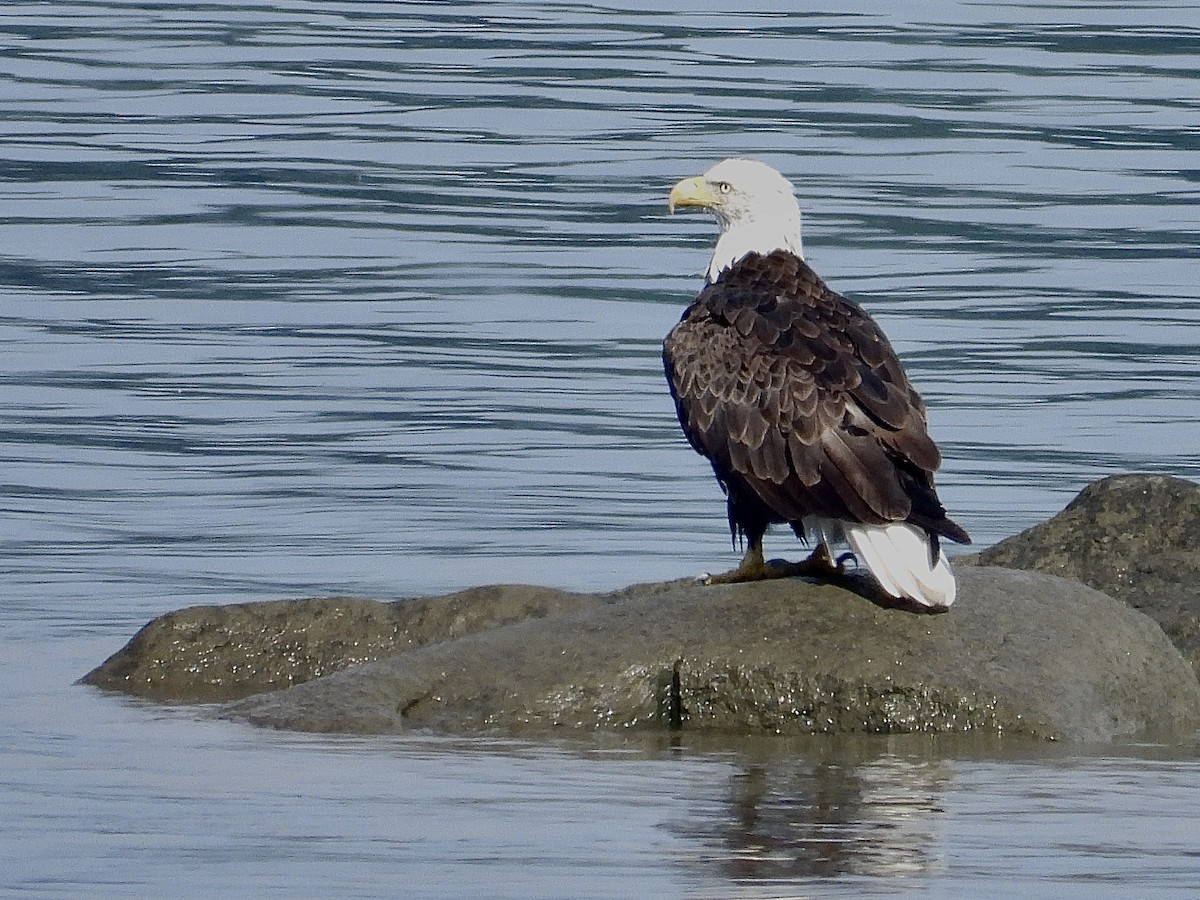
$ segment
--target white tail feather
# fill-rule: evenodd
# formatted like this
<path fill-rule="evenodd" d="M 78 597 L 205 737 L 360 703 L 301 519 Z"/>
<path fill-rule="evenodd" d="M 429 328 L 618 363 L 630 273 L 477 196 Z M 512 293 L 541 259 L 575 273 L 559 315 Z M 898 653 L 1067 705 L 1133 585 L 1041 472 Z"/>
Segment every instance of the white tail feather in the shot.
<path fill-rule="evenodd" d="M 939 550 L 935 563 L 931 567 L 929 538 L 922 530 L 904 523 L 894 523 L 882 526 L 844 525 L 846 539 L 861 562 L 865 564 L 884 590 L 894 597 L 910 599 L 924 606 L 940 608 L 950 607 L 956 596 L 956 583 L 944 553 Z"/>

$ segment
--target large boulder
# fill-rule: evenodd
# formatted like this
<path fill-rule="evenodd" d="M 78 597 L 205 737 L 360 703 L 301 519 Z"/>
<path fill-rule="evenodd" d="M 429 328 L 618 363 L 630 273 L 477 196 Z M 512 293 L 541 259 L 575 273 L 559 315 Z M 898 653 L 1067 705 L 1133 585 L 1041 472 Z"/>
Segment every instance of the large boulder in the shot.
<path fill-rule="evenodd" d="M 226 714 L 262 725 L 300 730 L 379 733 L 421 728 L 455 731 L 672 727 L 784 733 L 984 731 L 1101 742 L 1146 731 L 1191 729 L 1200 724 L 1200 684 L 1155 623 L 1127 606 L 1076 582 L 1037 573 L 967 566 L 959 570 L 960 600 L 948 615 L 928 616 L 882 607 L 843 587 L 795 580 L 716 587 L 679 583 L 630 589 L 560 615 L 522 621 L 422 647 L 274 693 L 255 696 L 229 707 Z"/>
<path fill-rule="evenodd" d="M 977 554 L 979 564 L 1041 571 L 1081 581 L 1144 612 L 1156 620 L 1196 670 L 1200 673 L 1200 484 L 1170 476 L 1133 474 L 1109 477 L 1086 486 L 1060 514 Z"/>
<path fill-rule="evenodd" d="M 227 704 L 223 714 L 268 726 L 316 731 L 388 732 L 424 727 L 450 731 L 674 728 L 745 732 L 990 732 L 1098 742 L 1149 732 L 1180 733 L 1200 728 L 1200 686 L 1192 669 L 1145 609 L 1197 660 L 1200 490 L 1190 482 L 1153 476 L 1125 476 L 1091 485 L 1061 516 L 979 554 L 986 567 L 956 562 L 960 599 L 946 615 L 923 615 L 888 605 L 862 577 L 821 584 L 801 579 L 711 587 L 688 581 L 642 585 L 607 594 L 582 594 L 529 586 L 496 586 L 395 603 L 335 598 L 187 608 L 154 620 L 84 682 L 159 700 Z"/>
<path fill-rule="evenodd" d="M 495 585 L 442 596 L 386 603 L 372 600 L 347 598 L 322 598 L 191 607 L 165 614 L 145 625 L 124 648 L 80 680 L 86 684 L 163 702 L 220 703 L 290 686 L 433 642 L 450 639 L 482 629 L 570 610 L 595 599 L 590 595 L 526 586 Z"/>

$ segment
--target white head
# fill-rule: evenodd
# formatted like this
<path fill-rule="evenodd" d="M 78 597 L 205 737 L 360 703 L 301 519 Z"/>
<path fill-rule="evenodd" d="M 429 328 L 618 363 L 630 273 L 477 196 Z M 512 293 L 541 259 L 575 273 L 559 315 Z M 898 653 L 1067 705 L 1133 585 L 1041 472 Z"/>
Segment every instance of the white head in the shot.
<path fill-rule="evenodd" d="M 766 253 L 782 249 L 801 257 L 800 212 L 791 183 L 775 170 L 761 162 L 735 158 L 722 161 L 702 175 L 680 181 L 670 192 L 669 208 L 688 206 L 707 208 L 713 212 L 721 229 L 707 273 L 708 281 L 715 281 L 722 271 L 750 252 Z"/>

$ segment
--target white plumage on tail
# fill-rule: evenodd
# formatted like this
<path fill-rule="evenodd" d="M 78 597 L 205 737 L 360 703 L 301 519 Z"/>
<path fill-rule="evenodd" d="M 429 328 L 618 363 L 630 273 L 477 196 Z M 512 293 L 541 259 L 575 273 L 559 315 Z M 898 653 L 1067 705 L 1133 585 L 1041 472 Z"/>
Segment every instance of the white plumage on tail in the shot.
<path fill-rule="evenodd" d="M 899 522 L 880 526 L 846 524 L 844 528 L 846 539 L 861 562 L 866 565 L 883 589 L 894 597 L 909 599 L 929 608 L 947 608 L 954 602 L 956 595 L 956 582 L 944 553 L 940 549 L 932 563 L 929 539 L 922 530 L 908 524 Z"/>
<path fill-rule="evenodd" d="M 806 536 L 813 543 L 823 543 L 831 548 L 838 544 L 848 544 L 861 564 L 865 565 L 885 592 L 895 598 L 905 598 L 930 609 L 944 609 L 952 605 L 956 597 L 956 581 L 944 553 L 940 549 L 932 565 L 929 539 L 923 530 L 903 522 L 880 525 L 869 525 L 822 517 L 813 516 L 804 518 L 803 526 Z"/>

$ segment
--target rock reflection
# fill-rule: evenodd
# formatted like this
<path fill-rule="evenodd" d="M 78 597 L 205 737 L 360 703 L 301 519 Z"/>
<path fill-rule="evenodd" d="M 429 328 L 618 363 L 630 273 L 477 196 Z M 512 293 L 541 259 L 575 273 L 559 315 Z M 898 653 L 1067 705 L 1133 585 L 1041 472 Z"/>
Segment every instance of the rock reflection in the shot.
<path fill-rule="evenodd" d="M 743 763 L 730 779 L 726 801 L 717 808 L 697 812 L 705 821 L 687 823 L 681 830 L 704 845 L 698 857 L 703 866 L 714 865 L 720 878 L 744 884 L 854 875 L 916 876 L 929 874 L 940 867 L 938 831 L 942 813 L 941 798 L 951 776 L 945 761 L 913 759 L 884 754 L 860 760 L 843 751 L 820 756 Z"/>

